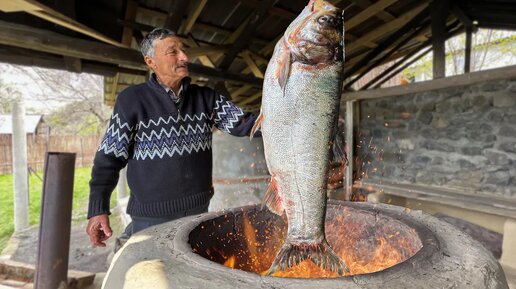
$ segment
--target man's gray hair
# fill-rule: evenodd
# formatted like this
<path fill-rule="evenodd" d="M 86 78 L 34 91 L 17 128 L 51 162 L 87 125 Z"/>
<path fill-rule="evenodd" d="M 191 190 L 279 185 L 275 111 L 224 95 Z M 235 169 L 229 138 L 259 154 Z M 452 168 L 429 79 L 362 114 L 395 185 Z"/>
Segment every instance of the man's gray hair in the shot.
<path fill-rule="evenodd" d="M 175 32 L 169 29 L 163 28 L 155 28 L 145 36 L 140 45 L 140 50 L 143 56 L 147 56 L 154 57 L 154 41 L 157 39 L 163 39 L 172 36 L 176 36 Z"/>

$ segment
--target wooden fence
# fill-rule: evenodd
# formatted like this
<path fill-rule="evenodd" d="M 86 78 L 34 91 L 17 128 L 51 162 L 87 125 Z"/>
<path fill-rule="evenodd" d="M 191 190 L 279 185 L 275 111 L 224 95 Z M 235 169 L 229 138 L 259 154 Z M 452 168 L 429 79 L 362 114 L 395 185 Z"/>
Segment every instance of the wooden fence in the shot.
<path fill-rule="evenodd" d="M 92 165 L 94 156 L 99 146 L 102 135 L 80 136 L 63 136 L 59 135 L 51 136 L 37 136 L 27 135 L 27 159 L 29 170 L 41 171 L 44 167 L 45 155 L 46 152 L 69 152 L 76 153 L 76 167 L 86 167 Z M 12 173 L 12 146 L 11 135 L 0 135 L 0 174 L 8 174 Z"/>

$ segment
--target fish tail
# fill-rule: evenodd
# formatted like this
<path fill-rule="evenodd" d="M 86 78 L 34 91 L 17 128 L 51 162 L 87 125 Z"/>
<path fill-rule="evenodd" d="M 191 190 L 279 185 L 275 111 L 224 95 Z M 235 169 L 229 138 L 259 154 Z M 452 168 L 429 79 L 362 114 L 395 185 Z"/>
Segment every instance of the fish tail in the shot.
<path fill-rule="evenodd" d="M 290 268 L 305 260 L 309 260 L 322 269 L 330 270 L 337 273 L 341 276 L 345 273 L 349 273 L 349 269 L 336 253 L 333 250 L 325 240 L 321 243 L 313 244 L 299 244 L 285 243 L 280 250 L 275 260 L 265 275 L 271 275 L 278 270 L 283 271 L 287 268 Z"/>

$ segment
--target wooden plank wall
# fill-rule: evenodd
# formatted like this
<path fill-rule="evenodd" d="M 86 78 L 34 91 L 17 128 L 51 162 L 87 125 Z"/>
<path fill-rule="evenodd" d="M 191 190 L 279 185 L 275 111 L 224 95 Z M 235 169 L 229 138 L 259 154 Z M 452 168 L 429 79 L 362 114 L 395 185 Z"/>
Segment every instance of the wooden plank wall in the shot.
<path fill-rule="evenodd" d="M 45 155 L 46 151 L 55 152 L 71 152 L 76 153 L 76 167 L 85 167 L 92 166 L 94 156 L 99 146 L 102 135 L 80 136 L 64 136 L 60 135 L 50 136 L 37 136 L 27 135 L 27 161 L 30 170 L 38 171 L 42 171 L 44 167 Z M 10 135 L 0 135 L 0 174 L 12 174 L 12 144 Z"/>

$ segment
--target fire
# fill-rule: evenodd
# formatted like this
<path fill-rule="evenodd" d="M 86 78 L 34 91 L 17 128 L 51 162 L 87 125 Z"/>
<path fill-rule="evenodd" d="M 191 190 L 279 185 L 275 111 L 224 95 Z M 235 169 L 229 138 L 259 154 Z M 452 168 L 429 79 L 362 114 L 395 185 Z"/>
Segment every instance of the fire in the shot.
<path fill-rule="evenodd" d="M 231 268 L 234 268 L 235 266 L 236 257 L 234 256 L 230 256 L 224 263 L 223 265 Z"/>
<path fill-rule="evenodd" d="M 357 210 L 344 207 L 338 210 L 328 211 L 326 226 L 327 239 L 334 250 L 349 268 L 350 272 L 344 275 L 365 274 L 384 270 L 408 259 L 420 249 L 422 244 L 415 230 L 394 219 L 367 211 L 357 213 Z M 232 232 L 228 233 L 223 237 L 216 237 L 222 246 L 208 248 L 204 249 L 205 254 L 213 260 L 217 259 L 227 267 L 253 272 L 262 275 L 266 274 L 285 238 L 286 220 L 272 221 L 249 217 L 244 214 L 239 220 L 231 224 Z M 334 278 L 339 277 L 337 273 L 319 268 L 309 260 L 305 260 L 294 267 L 275 272 L 272 276 L 281 277 L 304 278 Z M 221 227 L 213 222 L 214 227 L 219 228 Z"/>

